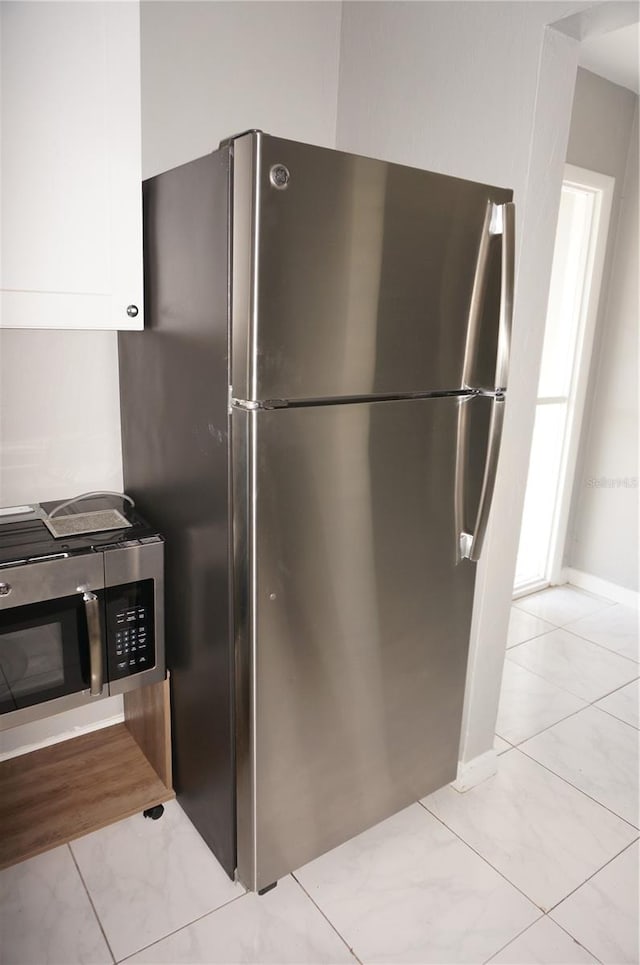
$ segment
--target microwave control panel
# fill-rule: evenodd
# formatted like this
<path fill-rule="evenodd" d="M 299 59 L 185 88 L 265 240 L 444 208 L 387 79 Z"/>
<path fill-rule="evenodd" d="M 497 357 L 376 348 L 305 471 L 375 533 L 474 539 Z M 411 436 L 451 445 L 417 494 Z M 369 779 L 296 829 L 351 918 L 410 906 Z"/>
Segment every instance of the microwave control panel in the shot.
<path fill-rule="evenodd" d="M 106 589 L 107 654 L 110 680 L 115 680 L 150 669 L 155 666 L 154 623 L 154 581 L 150 579 Z"/>

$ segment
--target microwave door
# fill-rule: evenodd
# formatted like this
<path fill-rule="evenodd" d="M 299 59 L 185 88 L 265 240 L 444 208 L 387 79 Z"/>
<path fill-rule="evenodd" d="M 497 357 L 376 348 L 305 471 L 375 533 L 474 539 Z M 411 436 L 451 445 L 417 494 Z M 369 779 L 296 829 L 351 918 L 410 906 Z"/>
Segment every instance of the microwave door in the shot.
<path fill-rule="evenodd" d="M 6 690 L 2 704 L 9 711 L 16 711 L 74 695 L 90 693 L 94 696 L 101 696 L 103 692 L 101 676 L 103 661 L 100 612 L 95 613 L 90 637 L 82 593 L 74 596 L 16 608 L 0 615 L 0 683 Z M 100 607 L 102 603 L 95 594 L 95 606 Z"/>
<path fill-rule="evenodd" d="M 3 582 L 10 587 L 10 592 L 3 596 L 0 608 L 0 730 L 73 708 L 107 695 L 104 677 L 105 666 L 103 569 L 100 558 L 90 557 L 84 560 L 55 561 L 56 571 L 50 563 L 42 562 L 3 570 Z"/>

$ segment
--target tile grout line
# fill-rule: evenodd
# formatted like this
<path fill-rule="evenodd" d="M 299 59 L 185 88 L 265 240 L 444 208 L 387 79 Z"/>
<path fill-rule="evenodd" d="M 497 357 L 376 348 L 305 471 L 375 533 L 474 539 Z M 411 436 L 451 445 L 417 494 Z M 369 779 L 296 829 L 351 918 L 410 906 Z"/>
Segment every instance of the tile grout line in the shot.
<path fill-rule="evenodd" d="M 489 860 L 452 828 L 440 817 L 429 809 L 422 800 L 418 800 L 418 804 L 430 815 L 434 818 L 463 844 L 475 854 L 497 874 L 512 887 L 516 890 L 535 908 L 539 911 L 541 916 L 547 913 L 528 895 L 517 885 L 512 881 L 501 871 L 492 864 Z M 527 927 L 535 923 L 531 922 Z M 497 955 L 497 952 L 492 953 Z"/>
<path fill-rule="evenodd" d="M 639 676 L 623 684 L 618 688 L 605 694 L 593 701 L 589 702 L 565 689 L 556 684 L 551 684 L 565 693 L 577 699 L 583 700 L 584 706 L 561 718 L 515 743 L 514 743 L 495 730 L 495 736 L 499 737 L 506 742 L 511 744 L 511 747 L 517 748 L 528 741 L 542 734 L 570 718 L 579 714 L 589 707 L 593 707 L 624 724 L 638 730 L 634 725 L 622 720 L 604 709 L 596 706 L 598 702 L 626 687 L 640 679 L 640 674 Z M 528 671 L 548 683 L 552 683 L 534 671 Z M 517 664 L 522 669 L 528 670 L 529 669 Z"/>
<path fill-rule="evenodd" d="M 595 961 L 599 965 L 604 965 L 599 958 L 592 953 L 590 949 L 577 939 L 565 928 L 553 919 L 549 918 L 549 913 L 547 912 L 520 932 L 512 939 L 495 952 L 491 957 L 483 962 L 483 965 L 487 965 L 498 955 L 509 947 L 509 946 L 528 931 L 545 919 L 549 920 L 558 927 L 574 942 L 588 953 Z"/>
<path fill-rule="evenodd" d="M 638 843 L 640 837 L 637 837 L 609 859 L 599 868 L 590 875 L 567 895 L 550 908 L 546 914 L 550 916 L 557 908 L 599 873 L 628 850 Z M 556 924 L 555 919 L 551 918 Z"/>
<path fill-rule="evenodd" d="M 539 638 L 561 628 L 557 627 L 553 624 L 549 624 L 552 629 L 541 631 L 540 633 L 536 633 L 531 636 L 512 644 L 507 644 L 505 648 L 505 655 L 508 655 L 509 650 L 514 650 L 526 643 Z"/>
<path fill-rule="evenodd" d="M 294 872 L 291 872 L 291 876 L 311 902 L 330 926 L 346 947 L 349 952 L 358 963 L 358 965 L 362 965 L 361 961 L 358 957 L 353 949 L 339 931 L 323 910 L 316 902 L 296 876 Z"/>
<path fill-rule="evenodd" d="M 528 759 L 543 768 L 549 773 L 568 784 L 571 787 L 602 808 L 634 830 L 640 836 L 640 829 L 625 818 L 600 801 L 595 798 L 563 776 L 552 770 L 552 768 L 538 760 L 529 754 L 520 746 L 513 748 L 519 751 Z"/>
<path fill-rule="evenodd" d="M 118 960 L 114 959 L 115 965 L 121 965 L 140 953 L 161 943 L 167 939 L 177 934 L 185 929 L 211 915 L 212 915 L 231 904 L 247 896 L 248 892 L 238 895 L 226 902 L 185 923 L 167 934 L 132 952 L 123 958 Z"/>
<path fill-rule="evenodd" d="M 507 942 L 491 955 L 490 958 L 486 959 L 484 965 L 490 962 L 492 958 L 499 954 L 511 944 L 524 934 L 536 924 L 543 920 L 544 918 L 548 918 L 568 936 L 573 941 L 585 950 L 588 954 L 592 956 L 595 961 L 602 965 L 600 960 L 589 948 L 579 941 L 565 928 L 559 923 L 555 919 L 551 918 L 551 912 L 557 908 L 573 894 L 607 866 L 627 850 L 635 845 L 639 839 L 637 838 L 627 845 L 619 852 L 611 858 L 603 865 L 595 871 L 586 879 L 574 888 L 571 892 L 550 908 L 547 912 L 543 912 L 540 917 L 530 924 Z M 585 707 L 580 708 L 576 711 L 566 717 L 559 720 L 533 735 L 525 739 L 517 744 L 513 744 L 501 735 L 496 733 L 497 736 L 510 745 L 510 749 L 520 750 L 520 745 L 557 725 L 563 721 L 582 712 L 588 706 L 594 706 L 599 701 L 604 699 L 608 696 L 621 690 L 637 680 L 638 676 L 611 691 L 598 697 L 594 700 L 585 702 Z M 547 619 L 545 622 L 549 623 L 552 629 L 535 634 L 528 638 L 510 646 L 505 646 L 505 660 L 509 658 L 509 651 L 514 650 L 518 647 L 524 644 L 540 638 L 556 630 L 566 629 L 567 625 L 558 626 Z M 624 655 L 618 653 L 603 645 L 597 643 L 570 630 L 565 631 L 572 634 L 571 635 L 586 642 L 591 643 L 595 646 L 597 646 L 602 650 L 627 660 L 631 663 L 635 663 L 632 658 L 628 658 Z M 477 852 L 475 850 L 471 845 L 453 831 L 448 825 L 429 810 L 426 805 L 422 805 L 423 807 L 446 827 L 468 847 L 484 860 L 495 871 L 500 874 L 502 874 L 489 861 Z M 527 667 L 524 667 L 530 672 L 538 676 L 546 682 L 551 683 L 568 694 L 576 697 L 579 699 L 585 699 L 579 696 L 581 695 L 576 695 L 551 681 Z M 550 770 L 549 768 L 545 768 L 561 780 L 562 780 L 570 786 L 584 794 L 585 792 L 578 788 L 577 788 L 563 777 Z M 544 619 L 535 614 L 533 614 L 512 603 L 519 611 L 524 613 L 537 619 Z M 543 767 L 545 766 L 541 764 L 524 751 L 522 751 L 523 755 Z M 502 876 L 505 880 L 519 891 L 521 890 L 503 874 Z M 608 810 L 610 810 L 599 802 L 594 802 Z M 600 708 L 596 708 L 605 713 L 610 713 Z M 614 714 L 609 714 L 612 718 L 617 719 Z M 533 900 L 527 895 L 524 896 L 530 901 Z M 522 666 L 513 660 L 511 661 L 517 665 Z M 619 815 L 614 815 L 624 821 Z M 603 607 L 602 610 L 609 608 L 607 607 Z M 585 794 L 586 798 L 591 796 Z M 628 826 L 634 828 L 633 824 Z M 524 891 L 520 893 L 524 895 Z M 615 813 L 610 811 L 613 815 Z M 610 605 L 616 605 L 614 603 Z M 628 824 L 630 822 L 624 822 Z M 507 753 L 508 751 L 502 752 Z M 422 804 L 421 800 L 419 803 Z M 596 799 L 590 798 L 592 800 Z"/>
<path fill-rule="evenodd" d="M 602 612 L 615 606 L 622 605 L 614 602 L 608 601 L 601 606 L 590 612 L 575 617 L 560 626 L 553 620 L 519 606 L 517 601 L 512 601 L 511 606 L 518 610 L 527 614 L 527 615 L 551 624 L 559 629 L 564 627 L 569 623 L 588 618 L 593 617 Z M 517 599 L 526 599 L 526 597 L 521 597 Z M 535 594 L 531 594 L 533 597 Z"/>
<path fill-rule="evenodd" d="M 608 654 L 633 665 L 639 675 L 640 673 L 640 665 L 639 661 L 622 653 L 568 629 L 569 625 L 562 627 L 557 627 L 552 624 L 552 629 L 532 636 L 513 644 L 505 646 L 505 659 L 509 657 L 511 652 L 514 652 L 525 645 L 559 630 L 567 632 L 576 639 L 595 647 L 604 654 Z"/>
<path fill-rule="evenodd" d="M 598 965 L 605 965 L 591 950 L 591 949 L 582 942 L 577 940 L 565 927 L 547 914 L 550 920 L 590 955 L 594 958 Z"/>
<path fill-rule="evenodd" d="M 544 587 L 527 592 L 523 590 L 516 600 L 525 600 L 532 597 L 539 596 L 548 591 L 560 589 L 564 589 L 575 593 L 579 596 L 599 602 L 603 601 L 605 605 L 613 606 L 618 605 L 617 601 L 613 601 L 607 597 L 579 587 L 567 580 L 563 583 L 547 583 Z M 516 605 L 514 601 L 513 605 Z"/>
<path fill-rule="evenodd" d="M 535 925 L 541 921 L 546 917 L 546 913 L 542 913 L 540 917 L 519 932 L 511 939 L 503 945 L 488 958 L 483 960 L 482 965 L 488 965 L 495 956 L 499 955 L 504 950 L 513 942 L 514 942 Z"/>
<path fill-rule="evenodd" d="M 511 744 L 512 748 L 518 749 L 523 744 L 527 741 L 544 733 L 559 724 L 579 714 L 586 709 L 589 705 L 585 703 L 585 705 L 559 719 L 553 723 L 548 725 L 540 730 L 535 732 L 529 736 L 516 743 L 513 743 L 496 731 L 496 735 Z"/>
<path fill-rule="evenodd" d="M 636 659 L 632 657 L 627 657 L 626 655 L 612 649 L 604 644 L 599 643 L 584 636 L 570 629 L 570 624 L 557 629 L 562 629 L 578 639 L 582 640 L 600 648 L 601 650 L 619 657 L 632 663 L 637 667 L 640 667 L 640 665 Z"/>
<path fill-rule="evenodd" d="M 602 696 L 591 702 L 591 705 L 595 705 L 606 698 L 609 697 L 623 689 L 640 680 L 640 666 L 638 666 L 638 673 L 636 677 L 626 683 L 622 684 L 618 687 L 610 691 Z"/>
<path fill-rule="evenodd" d="M 568 893 L 546 911 L 502 872 L 492 864 L 490 860 L 480 853 L 476 849 L 441 818 L 429 809 L 420 799 L 418 803 L 432 816 L 481 859 L 496 873 L 521 894 L 540 912 L 540 916 L 528 925 L 485 960 L 484 965 L 506 948 L 510 944 L 545 917 L 549 917 L 559 927 L 563 927 L 551 917 L 551 913 L 578 890 L 626 851 L 639 842 L 640 835 L 626 845 Z M 602 964 L 598 958 L 569 932 L 563 928 L 567 935 L 588 951 L 596 961 Z"/>
<path fill-rule="evenodd" d="M 606 604 L 600 609 L 595 611 L 591 614 L 586 614 L 564 624 L 559 625 L 548 619 L 546 619 L 530 612 L 517 605 L 517 601 L 512 600 L 511 607 L 525 613 L 530 616 L 550 624 L 554 630 L 565 630 L 574 636 L 593 644 L 601 649 L 634 663 L 639 666 L 638 661 L 632 658 L 611 649 L 605 645 L 592 640 L 577 633 L 569 628 L 571 624 L 590 617 L 616 606 L 625 606 L 615 601 L 611 601 L 607 600 Z M 553 631 L 549 630 L 539 634 L 535 634 L 531 637 L 505 648 L 505 652 L 531 640 L 536 639 Z M 604 600 L 605 598 L 595 598 Z M 521 599 L 526 599 L 526 597 L 522 597 Z M 547 589 L 553 588 L 549 586 Z M 631 609 L 627 606 L 626 609 Z"/>
<path fill-rule="evenodd" d="M 108 950 L 114 964 L 115 965 L 117 961 L 108 939 L 104 928 L 81 870 L 77 861 L 70 842 L 67 845 L 71 858 L 80 878 L 91 907 Z"/>
<path fill-rule="evenodd" d="M 629 724 L 629 722 L 625 720 L 613 713 L 611 711 L 601 707 L 597 707 L 595 708 L 611 717 L 613 719 L 632 727 L 636 731 L 640 730 L 640 726 L 637 726 L 633 724 Z M 631 681 L 632 684 L 638 681 Z M 637 679 L 640 680 L 640 678 Z"/>
<path fill-rule="evenodd" d="M 554 909 L 571 894 L 580 887 L 617 857 L 640 840 L 640 830 L 598 801 L 592 798 L 583 791 L 523 752 L 525 757 L 546 770 L 583 795 L 624 823 L 635 832 L 637 836 L 623 848 L 590 875 L 579 885 L 547 911 L 543 909 L 528 895 L 513 882 L 502 872 L 492 864 L 490 860 L 480 853 L 470 843 L 451 827 L 440 817 L 432 811 L 420 800 L 416 802 L 468 847 L 497 873 L 545 915 L 550 913 Z M 518 751 L 519 747 L 515 746 L 510 749 Z"/>
<path fill-rule="evenodd" d="M 547 683 L 589 705 L 594 704 L 603 699 L 634 682 L 640 677 L 640 666 L 628 658 L 622 657 L 620 659 L 626 659 L 633 664 L 637 675 L 611 690 L 599 696 L 592 700 L 587 699 L 581 695 L 568 690 L 567 688 L 555 682 L 550 680 L 538 671 L 519 663 L 510 656 L 508 650 L 505 653 L 505 660 L 509 660 L 517 666 L 542 679 Z M 513 650 L 540 637 L 531 639 L 511 648 Z M 622 656 L 611 651 L 607 650 L 605 651 L 614 656 Z M 593 643 L 583 638 L 575 638 L 584 640 L 587 643 Z"/>

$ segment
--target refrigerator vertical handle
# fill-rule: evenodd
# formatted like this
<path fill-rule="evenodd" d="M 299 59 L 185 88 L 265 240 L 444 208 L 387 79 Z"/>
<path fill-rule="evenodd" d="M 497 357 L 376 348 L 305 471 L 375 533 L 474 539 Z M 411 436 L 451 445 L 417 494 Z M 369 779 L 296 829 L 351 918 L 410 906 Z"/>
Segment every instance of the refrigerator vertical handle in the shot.
<path fill-rule="evenodd" d="M 515 205 L 511 202 L 494 206 L 493 233 L 502 235 L 501 255 L 501 276 L 499 322 L 495 380 L 495 387 L 499 392 L 506 389 L 508 380 L 513 313 L 514 287 L 515 236 Z"/>
<path fill-rule="evenodd" d="M 515 232 L 515 206 L 512 202 L 499 204 L 489 201 L 486 208 L 479 244 L 469 311 L 462 380 L 463 389 L 477 389 L 475 363 L 480 335 L 480 324 L 486 289 L 490 241 L 493 236 L 501 236 L 501 275 L 496 362 L 493 385 L 482 386 L 486 390 L 506 390 L 508 378 L 513 308 Z"/>
<path fill-rule="evenodd" d="M 485 538 L 496 478 L 504 418 L 505 397 L 499 393 L 491 398 L 491 412 L 485 465 L 480 498 L 474 527 L 471 533 L 459 530 L 459 557 L 476 562 L 480 559 Z M 456 513 L 458 520 L 462 520 L 463 506 L 463 484 L 466 467 L 462 448 L 466 446 L 466 406 L 462 404 L 458 438 L 458 452 L 462 462 L 460 467 L 456 466 Z"/>
<path fill-rule="evenodd" d="M 479 336 L 479 327 L 486 286 L 490 236 L 495 206 L 490 200 L 487 204 L 479 243 L 469 310 L 462 379 L 462 387 L 466 389 L 474 388 L 474 366 Z"/>

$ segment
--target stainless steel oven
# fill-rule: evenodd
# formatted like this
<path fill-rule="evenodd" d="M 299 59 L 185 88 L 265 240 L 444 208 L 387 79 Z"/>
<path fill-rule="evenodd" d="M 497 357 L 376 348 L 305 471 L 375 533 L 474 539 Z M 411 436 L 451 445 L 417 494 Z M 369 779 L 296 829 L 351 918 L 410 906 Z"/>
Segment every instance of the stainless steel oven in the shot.
<path fill-rule="evenodd" d="M 54 547 L 56 551 L 0 564 L 0 730 L 165 679 L 163 541 L 157 533 L 132 539 L 130 532 L 113 541 L 113 534 L 102 534 L 102 541 L 74 540 Z M 23 532 L 32 534 L 39 520 L 23 523 Z"/>

